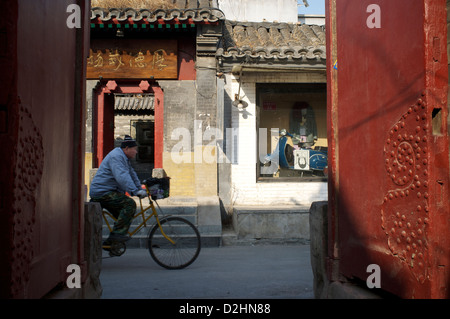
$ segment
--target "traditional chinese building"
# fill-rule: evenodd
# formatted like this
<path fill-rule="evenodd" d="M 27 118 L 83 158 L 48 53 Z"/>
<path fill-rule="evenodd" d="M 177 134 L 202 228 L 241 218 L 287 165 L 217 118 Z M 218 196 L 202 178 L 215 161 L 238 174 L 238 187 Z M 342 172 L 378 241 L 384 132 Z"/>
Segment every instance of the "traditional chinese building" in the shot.
<path fill-rule="evenodd" d="M 91 43 L 87 71 L 87 106 L 88 110 L 86 152 L 86 171 L 97 168 L 106 154 L 120 143 L 125 133 L 137 139 L 138 155 L 133 165 L 142 180 L 151 176 L 153 168 L 163 168 L 171 180 L 171 196 L 164 203 L 176 205 L 181 202 L 182 210 L 188 210 L 192 217 L 200 220 L 199 227 L 206 239 L 211 231 L 221 236 L 221 224 L 217 186 L 218 174 L 216 161 L 203 160 L 205 156 L 214 157 L 216 153 L 216 146 L 202 140 L 206 129 L 215 127 L 218 112 L 217 101 L 216 50 L 222 31 L 223 13 L 212 5 L 217 1 L 175 1 L 176 9 L 151 11 L 144 9 L 115 9 L 91 8 Z M 207 212 L 207 218 L 202 220 L 202 208 L 205 204 L 215 208 Z"/>
<path fill-rule="evenodd" d="M 327 199 L 327 155 L 326 67 L 325 26 L 272 22 L 239 22 L 227 20 L 224 25 L 224 35 L 217 53 L 218 68 L 224 75 L 218 85 L 224 89 L 219 109 L 223 111 L 220 124 L 223 137 L 223 160 L 219 162 L 219 193 L 224 205 L 231 212 L 234 228 L 239 238 L 262 238 L 274 240 L 300 240 L 309 239 L 308 213 L 311 202 Z M 285 140 L 280 134 L 283 129 L 296 136 Z M 323 164 L 314 166 L 313 160 L 319 157 Z M 266 161 L 268 154 L 275 154 L 272 161 Z M 312 143 L 306 145 L 308 134 Z"/>
<path fill-rule="evenodd" d="M 220 235 L 222 222 L 228 222 L 233 216 L 235 229 L 239 238 L 258 238 L 308 240 L 308 210 L 312 201 L 325 199 L 327 194 L 326 167 L 327 130 L 326 119 L 325 31 L 323 26 L 297 24 L 296 1 L 290 1 L 288 7 L 271 1 L 270 7 L 281 7 L 293 22 L 287 23 L 267 22 L 229 22 L 215 1 L 176 1 L 178 9 L 149 11 L 150 10 L 91 8 L 91 44 L 87 74 L 88 114 L 86 167 L 95 169 L 107 153 L 127 134 L 136 138 L 140 148 L 134 165 L 142 180 L 150 175 L 153 168 L 163 168 L 171 178 L 171 196 L 165 203 L 181 203 L 182 209 L 192 209 L 202 229 L 214 229 Z M 299 137 L 301 118 L 308 119 L 308 129 L 316 149 L 324 151 L 313 156 L 321 158 L 323 165 L 317 170 L 299 168 L 300 159 L 292 160 L 295 155 L 306 153 L 309 162 L 310 150 L 301 150 L 298 143 L 287 143 L 289 162 L 287 166 L 271 165 L 277 168 L 268 174 L 259 158 L 276 150 L 280 129 L 294 130 Z M 259 8 L 260 21 L 269 13 L 274 17 L 273 10 Z M 272 233 L 262 231 L 262 224 L 273 224 Z M 201 216 L 202 206 L 215 207 L 208 210 L 206 220 Z M 235 107 L 241 99 L 247 104 L 246 108 Z M 250 224 L 241 224 L 240 219 L 246 220 Z M 209 224 L 203 227 L 202 220 Z"/>

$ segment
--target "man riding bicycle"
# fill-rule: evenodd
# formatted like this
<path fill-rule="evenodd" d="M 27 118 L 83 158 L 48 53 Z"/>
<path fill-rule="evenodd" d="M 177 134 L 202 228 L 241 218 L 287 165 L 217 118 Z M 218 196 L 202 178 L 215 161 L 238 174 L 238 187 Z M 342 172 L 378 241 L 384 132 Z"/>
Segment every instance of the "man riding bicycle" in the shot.
<path fill-rule="evenodd" d="M 106 209 L 117 219 L 106 243 L 117 242 L 124 242 L 129 239 L 128 232 L 131 222 L 136 211 L 136 204 L 134 200 L 125 194 L 127 192 L 131 195 L 143 198 L 147 196 L 147 191 L 141 188 L 141 184 L 136 173 L 131 165 L 130 159 L 133 159 L 137 153 L 137 143 L 130 136 L 126 135 L 120 147 L 115 148 L 105 157 L 92 181 L 90 188 L 90 192 L 91 202 L 99 202 L 102 208 Z"/>

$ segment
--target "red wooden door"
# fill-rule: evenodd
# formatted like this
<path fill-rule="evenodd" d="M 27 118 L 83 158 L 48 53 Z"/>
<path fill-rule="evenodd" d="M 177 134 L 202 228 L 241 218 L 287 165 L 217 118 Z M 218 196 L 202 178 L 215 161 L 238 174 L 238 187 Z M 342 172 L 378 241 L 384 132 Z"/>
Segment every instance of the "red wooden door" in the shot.
<path fill-rule="evenodd" d="M 328 72 L 328 103 L 330 155 L 329 237 L 330 275 L 336 281 L 341 276 L 349 279 L 356 278 L 365 281 L 369 274 L 366 267 L 373 264 L 380 266 L 381 289 L 405 298 L 448 298 L 450 281 L 449 268 L 450 227 L 449 222 L 449 151 L 447 127 L 447 89 L 448 83 L 446 11 L 445 0 L 327 0 Z"/>
<path fill-rule="evenodd" d="M 14 0 L 0 2 L 0 12 L 4 13 L 0 26 L 0 79 L 1 88 L 0 101 L 0 145 L 2 161 L 0 172 L 0 213 L 2 220 L 0 227 L 1 238 L 0 257 L 0 298 L 41 298 L 55 288 L 63 286 L 68 275 L 66 269 L 69 264 L 77 264 L 83 268 L 84 257 L 83 246 L 83 192 L 84 124 L 85 68 L 87 41 L 87 25 L 77 29 L 67 27 L 67 9 L 74 1 L 50 1 Z M 80 0 L 76 2 L 80 9 L 79 19 L 87 23 L 89 1 Z"/>

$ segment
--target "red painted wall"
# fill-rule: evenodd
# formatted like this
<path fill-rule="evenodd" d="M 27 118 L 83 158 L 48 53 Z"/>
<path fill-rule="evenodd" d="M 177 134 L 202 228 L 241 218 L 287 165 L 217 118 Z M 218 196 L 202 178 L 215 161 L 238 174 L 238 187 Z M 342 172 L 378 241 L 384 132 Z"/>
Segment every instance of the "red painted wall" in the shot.
<path fill-rule="evenodd" d="M 328 74 L 328 122 L 330 151 L 329 218 L 329 264 L 332 280 L 338 280 L 337 274 L 350 278 L 360 278 L 364 283 L 368 276 L 367 265 L 376 264 L 381 267 L 381 288 L 404 298 L 449 298 L 449 292 L 449 192 L 447 113 L 447 93 L 448 77 L 446 49 L 447 34 L 445 1 L 441 0 L 355 0 L 339 1 L 327 0 Z M 368 28 L 367 19 L 375 12 L 367 9 L 372 3 L 380 6 L 381 28 Z M 433 109 L 440 109 L 441 118 L 433 118 Z M 433 122 L 440 125 L 440 132 L 433 132 Z"/>
<path fill-rule="evenodd" d="M 95 151 L 94 166 L 99 167 L 103 159 L 114 147 L 114 96 L 109 94 L 112 93 L 115 88 L 112 90 L 106 86 L 107 82 L 102 85 L 98 85 L 94 91 L 94 103 L 96 112 L 94 118 L 94 147 Z"/>
<path fill-rule="evenodd" d="M 2 84 L 1 109 L 5 119 L 0 132 L 0 147 L 2 151 L 2 168 L 0 172 L 2 202 L 0 206 L 2 244 L 0 250 L 1 262 L 1 298 L 41 298 L 60 283 L 65 283 L 67 264 L 76 263 L 83 267 L 83 190 L 84 126 L 84 73 L 88 40 L 86 24 L 82 29 L 71 29 L 67 27 L 67 6 L 76 2 L 82 9 L 82 18 L 88 22 L 84 15 L 89 7 L 89 1 L 14 0 L 0 3 L 2 15 L 0 33 L 7 32 L 6 49 L 1 46 L 0 60 Z"/>

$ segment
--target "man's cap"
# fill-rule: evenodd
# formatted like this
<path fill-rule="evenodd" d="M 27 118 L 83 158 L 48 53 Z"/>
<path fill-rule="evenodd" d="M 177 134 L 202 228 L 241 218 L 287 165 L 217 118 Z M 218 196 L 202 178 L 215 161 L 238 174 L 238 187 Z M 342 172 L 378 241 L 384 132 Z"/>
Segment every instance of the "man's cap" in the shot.
<path fill-rule="evenodd" d="M 135 140 L 130 136 L 129 135 L 125 135 L 125 137 L 122 143 L 121 144 L 121 148 L 132 147 L 138 146 Z"/>

